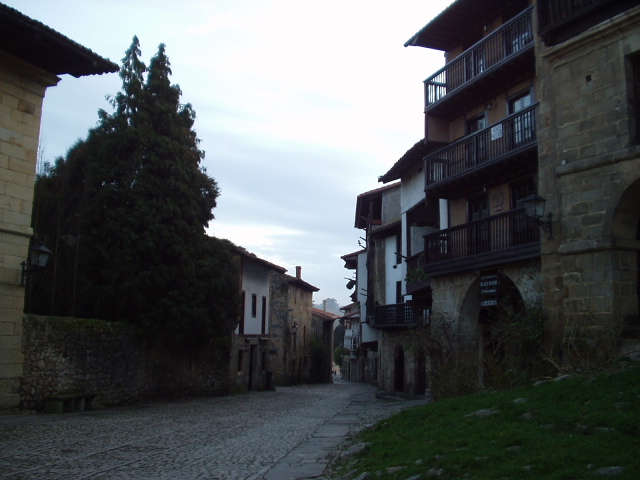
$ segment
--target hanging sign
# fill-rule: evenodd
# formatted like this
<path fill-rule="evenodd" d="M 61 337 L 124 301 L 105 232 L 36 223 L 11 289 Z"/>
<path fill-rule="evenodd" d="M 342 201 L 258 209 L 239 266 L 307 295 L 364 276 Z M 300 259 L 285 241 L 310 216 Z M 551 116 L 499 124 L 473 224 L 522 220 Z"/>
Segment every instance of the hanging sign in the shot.
<path fill-rule="evenodd" d="M 493 307 L 498 305 L 499 279 L 497 274 L 491 274 L 489 275 L 482 275 L 480 278 L 480 307 Z"/>

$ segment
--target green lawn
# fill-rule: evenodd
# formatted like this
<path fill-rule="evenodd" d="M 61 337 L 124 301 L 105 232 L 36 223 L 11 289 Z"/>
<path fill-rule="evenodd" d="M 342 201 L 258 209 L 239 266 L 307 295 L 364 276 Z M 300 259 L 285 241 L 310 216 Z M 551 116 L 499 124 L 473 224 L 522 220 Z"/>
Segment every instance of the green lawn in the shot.
<path fill-rule="evenodd" d="M 420 474 L 421 478 L 466 479 L 573 479 L 606 478 L 640 480 L 640 366 L 635 364 L 615 373 L 581 376 L 508 391 L 485 392 L 464 397 L 444 400 L 407 410 L 363 432 L 356 441 L 370 444 L 363 452 L 345 461 L 336 472 L 352 479 L 364 472 L 372 474 L 372 478 L 404 480 Z M 605 471 L 601 470 L 609 467 L 621 467 Z"/>

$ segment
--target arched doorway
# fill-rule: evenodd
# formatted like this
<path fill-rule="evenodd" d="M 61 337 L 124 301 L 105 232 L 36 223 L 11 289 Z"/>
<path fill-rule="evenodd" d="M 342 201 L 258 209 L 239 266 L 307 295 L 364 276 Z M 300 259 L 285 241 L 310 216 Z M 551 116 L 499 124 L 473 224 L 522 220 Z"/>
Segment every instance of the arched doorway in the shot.
<path fill-rule="evenodd" d="M 497 305 L 488 307 L 481 307 L 479 312 L 480 338 L 480 376 L 482 385 L 497 388 L 511 386 L 512 379 L 507 373 L 519 371 L 524 368 L 525 356 L 529 353 L 521 351 L 524 332 L 529 326 L 522 323 L 526 321 L 522 315 L 525 309 L 524 301 L 517 287 L 509 277 L 501 273 L 496 274 L 498 284 Z"/>
<path fill-rule="evenodd" d="M 496 386 L 505 380 L 504 374 L 517 357 L 517 350 L 510 340 L 505 327 L 516 316 L 524 311 L 524 301 L 515 283 L 505 274 L 495 271 L 481 275 L 471 283 L 460 306 L 457 340 L 460 352 L 464 358 L 463 364 L 468 372 L 464 375 L 477 376 L 477 383 L 482 386 Z M 494 302 L 487 302 L 486 290 L 481 286 L 489 275 L 495 281 L 497 287 Z"/>
<path fill-rule="evenodd" d="M 399 392 L 404 392 L 404 351 L 402 346 L 396 346 L 395 350 L 394 359 L 394 391 Z"/>
<path fill-rule="evenodd" d="M 615 294 L 615 303 L 611 306 L 614 319 L 621 319 L 623 323 L 622 336 L 628 339 L 640 339 L 640 251 L 638 247 L 640 243 L 640 179 L 636 179 L 621 195 L 614 207 L 612 215 L 605 215 L 605 221 L 602 234 L 605 238 L 609 235 L 609 225 L 606 219 L 610 219 L 611 234 L 618 245 L 624 247 L 618 252 L 613 252 L 611 268 L 613 272 L 611 289 Z M 629 271 L 632 267 L 636 272 Z"/>

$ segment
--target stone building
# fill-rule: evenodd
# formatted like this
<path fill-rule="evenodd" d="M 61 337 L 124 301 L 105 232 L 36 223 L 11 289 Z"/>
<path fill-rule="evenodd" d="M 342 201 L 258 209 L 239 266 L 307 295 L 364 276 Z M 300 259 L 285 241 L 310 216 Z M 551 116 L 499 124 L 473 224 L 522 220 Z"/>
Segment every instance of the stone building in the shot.
<path fill-rule="evenodd" d="M 0 409 L 18 407 L 20 384 L 23 370 L 22 337 L 22 319 L 24 307 L 24 290 L 21 263 L 27 259 L 29 247 L 32 240 L 31 215 L 43 97 L 47 88 L 57 85 L 60 80 L 59 75 L 68 74 L 77 77 L 118 71 L 118 66 L 39 22 L 34 20 L 7 6 L 0 4 Z"/>
<path fill-rule="evenodd" d="M 638 317 L 640 228 L 640 107 L 640 8 L 635 1 L 582 0 L 567 2 L 556 0 L 456 0 L 404 44 L 444 51 L 445 66 L 424 80 L 425 135 L 378 179 L 385 184 L 400 180 L 399 263 L 394 267 L 402 273 L 395 302 L 388 294 L 391 271 L 375 267 L 375 254 L 369 254 L 369 294 L 376 302 L 372 325 L 377 325 L 381 368 L 380 385 L 383 390 L 420 395 L 435 367 L 432 361 L 439 353 L 417 343 L 412 326 L 442 324 L 447 336 L 475 367 L 475 382 L 487 385 L 494 383 L 496 362 L 505 370 L 509 351 L 514 349 L 496 331 L 501 318 L 526 318 L 542 306 L 545 345 L 567 360 L 563 333 L 580 331 L 600 351 L 602 337 L 621 331 L 625 341 L 633 342 L 640 328 Z"/>
<path fill-rule="evenodd" d="M 540 36 L 536 37 L 538 90 L 540 99 L 538 142 L 539 167 L 538 192 L 547 199 L 547 209 L 553 212 L 553 239 L 542 242 L 542 272 L 545 309 L 550 320 L 549 328 L 558 336 L 565 326 L 575 326 L 586 313 L 595 326 L 621 328 L 624 342 L 637 342 L 640 326 L 638 312 L 640 249 L 640 10 L 637 1 L 581 1 L 558 8 L 557 2 L 539 0 L 537 5 Z"/>
<path fill-rule="evenodd" d="M 312 327 L 313 293 L 319 291 L 318 288 L 302 280 L 301 267 L 297 266 L 295 278 L 280 272 L 272 272 L 271 279 L 269 329 L 270 333 L 269 350 L 269 368 L 273 375 L 274 385 L 292 385 L 302 383 L 308 383 L 311 379 L 311 349 Z"/>
<path fill-rule="evenodd" d="M 271 279 L 271 273 L 285 274 L 286 269 L 266 261 L 237 246 L 234 250 L 239 275 L 241 298 L 241 310 L 238 324 L 233 335 L 231 352 L 229 377 L 230 391 L 235 392 L 269 389 L 273 387 L 268 360 L 269 338 L 272 333 L 270 329 Z"/>
<path fill-rule="evenodd" d="M 312 338 L 315 343 L 315 348 L 312 348 L 312 369 L 311 376 L 313 382 L 324 383 L 331 383 L 333 380 L 332 374 L 333 358 L 333 337 L 334 323 L 340 316 L 323 310 L 315 308 L 312 311 Z"/>

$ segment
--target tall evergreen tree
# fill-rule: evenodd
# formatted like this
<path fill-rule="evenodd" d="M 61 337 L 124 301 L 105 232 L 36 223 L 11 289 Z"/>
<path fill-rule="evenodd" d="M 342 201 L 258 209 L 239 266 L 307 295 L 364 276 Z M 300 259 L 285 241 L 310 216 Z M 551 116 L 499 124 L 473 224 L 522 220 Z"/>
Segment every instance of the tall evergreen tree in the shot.
<path fill-rule="evenodd" d="M 42 312 L 129 321 L 137 325 L 151 338 L 179 346 L 199 347 L 213 336 L 230 331 L 236 318 L 237 285 L 225 242 L 209 238 L 205 233 L 219 194 L 218 185 L 200 165 L 204 155 L 194 129 L 195 113 L 190 104 L 180 105 L 181 90 L 170 82 L 171 69 L 164 45 L 160 45 L 148 69 L 140 59 L 140 45 L 136 37 L 126 53 L 120 73 L 123 89 L 112 99 L 113 113 L 99 112 L 99 124 L 43 177 L 37 179 L 34 220 L 37 236 L 54 239 L 58 278 L 42 279 L 49 292 L 38 299 L 37 309 Z M 72 245 L 61 242 L 61 238 L 73 239 Z M 74 290 L 70 289 L 69 276 L 73 277 Z"/>

